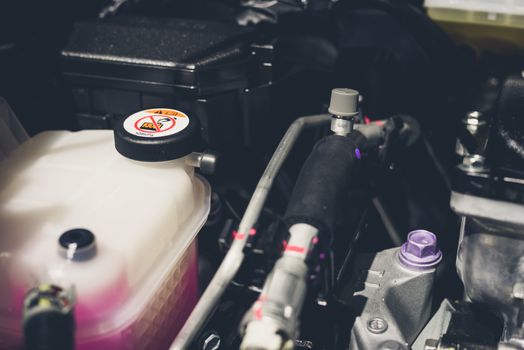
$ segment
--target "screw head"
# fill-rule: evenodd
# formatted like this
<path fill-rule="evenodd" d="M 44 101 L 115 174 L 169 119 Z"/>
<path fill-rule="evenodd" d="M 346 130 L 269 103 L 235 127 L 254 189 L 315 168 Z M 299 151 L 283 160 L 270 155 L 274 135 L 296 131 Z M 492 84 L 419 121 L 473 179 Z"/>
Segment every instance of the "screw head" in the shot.
<path fill-rule="evenodd" d="M 442 254 L 437 245 L 437 238 L 433 233 L 425 230 L 416 230 L 409 233 L 407 238 L 407 242 L 403 244 L 400 250 L 399 257 L 400 261 L 406 266 L 410 268 L 419 269 L 417 270 L 431 268 L 438 264 L 442 259 Z"/>
<path fill-rule="evenodd" d="M 206 336 L 205 336 L 203 341 L 202 344 L 202 350 L 218 350 L 220 347 L 221 343 L 221 339 L 219 335 L 215 332 L 213 331 Z"/>
<path fill-rule="evenodd" d="M 437 250 L 436 243 L 436 237 L 431 233 L 420 230 L 411 232 L 408 236 L 408 241 L 406 246 L 406 250 L 408 253 L 420 258 L 423 258 L 435 254 Z"/>
<path fill-rule="evenodd" d="M 367 330 L 374 334 L 379 334 L 383 333 L 387 330 L 388 326 L 387 322 L 383 318 L 377 317 L 370 319 L 367 324 Z"/>

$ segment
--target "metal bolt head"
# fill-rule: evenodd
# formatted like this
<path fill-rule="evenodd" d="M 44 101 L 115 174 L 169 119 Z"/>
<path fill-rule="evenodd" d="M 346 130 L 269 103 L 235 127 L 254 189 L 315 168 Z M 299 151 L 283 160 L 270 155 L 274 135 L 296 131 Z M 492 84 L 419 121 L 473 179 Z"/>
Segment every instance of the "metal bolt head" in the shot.
<path fill-rule="evenodd" d="M 442 258 L 442 254 L 437 245 L 437 238 L 433 233 L 425 230 L 415 230 L 408 234 L 407 242 L 403 244 L 400 250 L 399 257 L 400 261 L 406 266 L 417 270 L 431 268 L 440 262 Z"/>
<path fill-rule="evenodd" d="M 217 350 L 220 348 L 221 342 L 220 336 L 215 332 L 211 332 L 206 336 L 205 337 L 202 343 L 202 350 Z"/>
<path fill-rule="evenodd" d="M 383 333 L 387 330 L 388 326 L 387 322 L 383 318 L 377 317 L 370 319 L 367 324 L 367 330 L 374 334 L 379 334 Z"/>
<path fill-rule="evenodd" d="M 416 230 L 418 231 L 413 231 L 408 234 L 408 240 L 406 246 L 406 250 L 408 253 L 421 258 L 429 256 L 435 254 L 437 250 L 436 241 L 435 235 L 430 232 L 422 230 Z"/>

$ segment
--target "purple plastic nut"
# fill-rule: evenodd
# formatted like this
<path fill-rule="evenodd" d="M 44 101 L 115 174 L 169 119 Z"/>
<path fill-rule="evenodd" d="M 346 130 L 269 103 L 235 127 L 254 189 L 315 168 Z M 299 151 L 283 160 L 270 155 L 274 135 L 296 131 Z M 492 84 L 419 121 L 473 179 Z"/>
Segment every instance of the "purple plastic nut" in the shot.
<path fill-rule="evenodd" d="M 399 254 L 399 261 L 405 266 L 412 269 L 421 270 L 430 269 L 437 265 L 442 259 L 442 252 L 438 249 L 436 236 L 431 232 L 424 230 L 416 230 L 409 233 L 407 238 L 407 242 L 402 245 Z"/>

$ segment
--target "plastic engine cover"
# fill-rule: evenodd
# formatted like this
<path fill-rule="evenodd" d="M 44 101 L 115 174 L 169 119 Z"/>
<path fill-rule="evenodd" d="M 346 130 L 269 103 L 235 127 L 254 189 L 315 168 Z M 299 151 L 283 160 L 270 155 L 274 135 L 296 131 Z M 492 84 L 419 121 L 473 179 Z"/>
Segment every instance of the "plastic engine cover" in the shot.
<path fill-rule="evenodd" d="M 66 288 L 75 287 L 76 349 L 124 349 L 167 348 L 198 299 L 196 235 L 206 220 L 209 211 L 210 191 L 207 182 L 196 176 L 184 159 L 154 163 L 138 162 L 123 157 L 115 150 L 112 131 L 45 132 L 25 143 L 0 165 L 0 349 L 22 347 L 21 327 L 24 295 L 30 289 L 42 283 L 49 283 Z M 70 259 L 58 239 L 64 232 L 76 228 L 88 229 L 95 235 L 96 253 L 84 259 Z"/>

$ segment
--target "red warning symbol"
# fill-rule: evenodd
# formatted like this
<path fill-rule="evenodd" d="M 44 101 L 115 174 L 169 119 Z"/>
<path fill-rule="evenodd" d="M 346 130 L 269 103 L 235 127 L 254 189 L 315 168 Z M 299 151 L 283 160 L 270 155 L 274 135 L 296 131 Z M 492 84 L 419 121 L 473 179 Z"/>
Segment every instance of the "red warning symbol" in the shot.
<path fill-rule="evenodd" d="M 171 129 L 175 126 L 176 122 L 175 118 L 169 116 L 161 115 L 149 115 L 151 116 L 146 116 L 139 119 L 135 122 L 134 127 L 137 131 L 149 133 L 159 133 L 167 131 Z"/>

